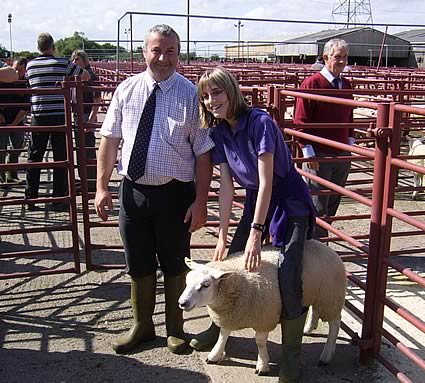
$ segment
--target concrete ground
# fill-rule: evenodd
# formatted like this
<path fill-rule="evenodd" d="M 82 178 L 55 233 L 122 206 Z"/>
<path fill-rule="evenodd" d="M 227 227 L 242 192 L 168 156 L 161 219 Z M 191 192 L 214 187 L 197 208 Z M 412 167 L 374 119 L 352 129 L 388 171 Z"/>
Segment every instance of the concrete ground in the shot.
<path fill-rule="evenodd" d="M 228 383 L 232 382 L 255 383 L 277 382 L 280 347 L 280 328 L 276 328 L 270 335 L 268 346 L 272 364 L 271 376 L 259 377 L 254 374 L 257 352 L 252 329 L 235 332 L 227 344 L 227 359 L 220 365 L 206 364 L 207 352 L 189 351 L 183 355 L 175 355 L 167 352 L 164 322 L 164 301 L 162 280 L 158 281 L 157 304 L 154 318 L 157 330 L 157 339 L 142 346 L 131 355 L 117 356 L 110 347 L 111 341 L 131 326 L 128 279 L 122 270 L 86 271 L 83 257 L 82 274 L 60 274 L 40 277 L 0 280 L 0 381 L 5 383 L 72 382 L 94 383 L 115 382 L 200 382 Z M 344 331 L 340 331 L 334 361 L 328 366 L 319 366 L 318 361 L 326 336 L 327 326 L 323 324 L 313 336 L 304 338 L 303 352 L 304 364 L 304 383 L 339 383 L 343 382 L 364 383 L 390 383 L 398 380 L 376 360 L 366 366 L 360 365 L 358 348 Z M 68 214 L 45 211 L 43 204 L 39 211 L 29 212 L 18 206 L 4 206 L 0 212 L 0 228 L 43 226 L 64 222 Z M 46 233 L 36 235 L 3 235 L 0 244 L 1 252 L 17 251 L 70 245 L 70 233 Z M 72 258 L 66 255 L 29 256 L 22 258 L 0 258 L 0 269 L 2 273 L 64 267 L 72 263 Z M 398 275 L 390 273 L 388 294 L 424 319 L 425 308 L 423 291 Z M 392 313 L 388 313 L 385 324 L 423 358 L 425 357 L 423 333 L 404 326 Z M 383 355 L 405 372 L 415 382 L 425 382 L 424 375 L 384 340 L 382 347 Z M 205 329 L 210 323 L 205 309 L 199 309 L 185 315 L 185 329 L 189 336 Z M 93 230 L 93 243 L 121 244 L 117 228 Z M 101 251 L 96 259 L 115 263 L 124 263 L 122 250 Z M 360 308 L 363 301 L 363 291 L 351 285 L 347 292 L 347 299 Z M 360 335 L 361 327 L 358 318 L 344 309 L 343 321 Z M 347 268 L 364 281 L 365 275 L 364 263 L 346 264 Z M 214 242 L 214 238 L 205 229 L 193 238 L 194 243 Z M 192 255 L 195 260 L 206 261 L 212 252 L 195 250 Z M 3 196 L 10 194 L 18 196 L 24 192 L 22 186 L 16 186 L 12 189 L 2 191 Z M 416 257 L 412 267 L 424 274 L 423 257 Z M 82 249 L 83 239 L 81 216 L 81 203 L 79 199 L 79 242 Z M 341 210 L 361 212 L 344 200 Z M 360 227 L 359 231 L 364 233 L 367 228 Z"/>

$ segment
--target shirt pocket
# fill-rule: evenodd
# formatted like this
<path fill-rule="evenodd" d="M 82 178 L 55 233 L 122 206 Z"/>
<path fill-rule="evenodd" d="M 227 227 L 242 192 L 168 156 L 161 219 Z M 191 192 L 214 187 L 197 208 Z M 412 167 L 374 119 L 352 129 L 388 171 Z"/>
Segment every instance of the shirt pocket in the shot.
<path fill-rule="evenodd" d="M 165 128 L 163 133 L 164 137 L 164 140 L 173 146 L 179 146 L 183 147 L 189 144 L 189 130 L 186 121 L 179 121 L 172 117 L 168 116 L 167 119 L 167 124 Z"/>

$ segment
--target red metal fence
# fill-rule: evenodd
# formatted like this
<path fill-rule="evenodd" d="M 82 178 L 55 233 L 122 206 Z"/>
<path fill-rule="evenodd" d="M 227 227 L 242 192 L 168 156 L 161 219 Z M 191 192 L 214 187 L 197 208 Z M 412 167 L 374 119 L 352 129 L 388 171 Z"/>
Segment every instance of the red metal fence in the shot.
<path fill-rule="evenodd" d="M 348 275 L 350 282 L 365 292 L 364 306 L 360 308 L 347 300 L 346 308 L 359 318 L 362 324 L 361 335 L 344 323 L 343 328 L 359 346 L 361 359 L 364 363 L 371 358 L 379 359 L 401 382 L 411 382 L 399 366 L 394 366 L 385 358 L 380 348 L 383 336 L 421 369 L 425 369 L 423 357 L 401 342 L 395 335 L 384 328 L 385 307 L 413 325 L 423 333 L 425 329 L 424 321 L 389 298 L 386 293 L 388 269 L 395 270 L 422 288 L 425 286 L 424 278 L 395 261 L 392 256 L 419 254 L 425 252 L 424 248 L 392 249 L 391 239 L 424 235 L 425 224 L 416 218 L 425 215 L 423 211 L 401 211 L 394 207 L 396 193 L 403 193 L 415 189 L 404 181 L 412 175 L 407 175 L 406 170 L 425 174 L 425 169 L 407 162 L 407 156 L 401 154 L 404 133 L 408 131 L 421 132 L 424 126 L 425 116 L 424 109 L 412 106 L 425 100 L 425 92 L 416 80 L 407 81 L 396 79 L 391 82 L 371 82 L 359 81 L 354 91 L 347 90 L 311 91 L 299 91 L 297 81 L 270 85 L 258 84 L 262 81 L 251 76 L 262 76 L 252 72 L 245 81 L 258 82 L 257 86 L 242 86 L 242 91 L 253 104 L 268 110 L 285 133 L 294 151 L 295 159 L 299 164 L 304 160 L 297 156 L 297 139 L 302 136 L 354 153 L 347 159 L 353 161 L 353 173 L 370 175 L 366 178 L 351 180 L 347 188 L 341 188 L 317 177 L 314 179 L 327 187 L 331 193 L 339 193 L 370 210 L 360 214 L 340 215 L 317 221 L 333 235 L 326 240 L 336 243 L 344 243 L 348 249 L 339 253 L 346 260 L 367 260 L 366 276 L 362 278 L 353 272 Z M 47 163 L 33 164 L 47 169 L 56 166 L 67 166 L 69 170 L 73 169 L 71 107 L 77 116 L 79 163 L 81 169 L 82 189 L 83 245 L 87 270 L 118 268 L 124 267 L 123 262 L 105 262 L 105 252 L 118 250 L 122 252 L 122 245 L 111 245 L 107 235 L 103 236 L 104 243 L 94 243 L 92 232 L 96 230 L 105 231 L 118 226 L 117 220 L 102 222 L 94 217 L 92 200 L 95 194 L 87 190 L 87 167 L 95 165 L 96 161 L 87 159 L 87 151 L 94 148 L 86 148 L 84 135 L 89 130 L 99 128 L 100 124 L 87 124 L 82 117 L 83 110 L 82 91 L 101 91 L 103 95 L 102 108 L 106 108 L 116 85 L 115 78 L 104 72 L 102 80 L 89 87 L 79 82 L 65 82 L 63 88 L 54 91 L 65 95 L 66 105 L 66 126 L 61 128 L 67 133 L 68 160 L 64 164 Z M 359 144 L 352 147 L 307 135 L 296 130 L 292 120 L 295 96 L 347 105 L 367 112 L 355 119 L 353 125 L 359 137 Z M 61 270 L 49 270 L 42 273 L 65 272 L 79 272 L 79 264 L 75 180 L 73 171 L 69 171 L 70 194 L 64 199 L 71 202 L 70 222 L 66 229 L 71 230 L 73 238 L 71 247 L 65 250 L 73 253 L 75 261 L 73 268 Z M 210 194 L 209 221 L 205 230 L 215 235 L 217 226 L 217 210 L 213 206 L 217 198 L 217 183 L 214 182 Z M 339 229 L 336 224 L 344 221 L 367 223 L 367 233 L 352 233 Z M 24 199 L 0 198 L 0 206 L 26 203 Z M 412 226 L 415 230 L 393 230 L 393 219 Z M 332 97 L 341 92 L 353 92 L 357 101 Z M 1 253 L 2 258 L 21 257 L 34 253 L 28 252 Z M 214 243 L 192 243 L 192 249 L 214 248 Z M 34 230 L 30 228 L 19 231 L 0 231 L 0 234 L 18 234 Z M 235 208 L 240 209 L 244 194 L 237 193 Z M 75 102 L 71 102 L 69 89 L 72 85 L 76 90 Z M 2 278 L 35 275 L 19 273 L 10 275 L 1 275 Z M 40 256 L 59 249 L 39 251 Z M 0 165 L 0 169 L 10 169 L 12 165 Z M 326 127 L 338 129 L 341 125 L 333 124 Z M 16 168 L 23 169 L 28 164 L 18 164 Z M 100 262 L 96 257 L 97 252 L 103 254 Z M 219 182 L 219 174 L 215 172 L 214 181 Z M 50 197 L 45 197 L 38 202 L 51 201 Z M 27 127 L 21 128 L 30 131 L 37 128 Z M 306 177 L 315 177 L 299 170 Z M 406 106 L 395 103 L 401 101 L 406 102 Z M 112 181 L 118 183 L 119 179 L 115 177 Z M 321 125 L 311 123 L 311 127 Z"/>

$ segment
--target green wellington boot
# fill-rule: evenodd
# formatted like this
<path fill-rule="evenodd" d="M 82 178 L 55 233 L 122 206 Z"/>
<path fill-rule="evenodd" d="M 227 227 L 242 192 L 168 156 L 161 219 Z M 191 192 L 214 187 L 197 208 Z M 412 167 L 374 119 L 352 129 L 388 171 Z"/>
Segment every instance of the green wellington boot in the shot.
<path fill-rule="evenodd" d="M 186 350 L 187 346 L 183 329 L 183 313 L 178 304 L 178 300 L 185 287 L 185 283 L 186 273 L 183 273 L 177 276 L 168 276 L 164 275 L 165 310 L 167 339 L 167 347 L 172 353 L 179 354 Z"/>
<path fill-rule="evenodd" d="M 220 329 L 213 321 L 208 329 L 198 334 L 193 338 L 191 340 L 189 344 L 192 348 L 198 351 L 202 351 L 206 349 L 211 348 L 215 345 L 219 337 Z"/>
<path fill-rule="evenodd" d="M 292 320 L 281 319 L 282 343 L 279 377 L 279 383 L 302 383 L 302 359 L 301 352 L 303 332 L 308 310 L 297 318 Z"/>
<path fill-rule="evenodd" d="M 129 331 L 124 335 L 119 337 L 113 342 L 112 347 L 115 352 L 119 354 L 125 354 L 134 350 L 142 343 L 155 339 L 155 330 L 152 318 L 155 306 L 156 292 L 156 274 L 157 273 L 140 278 L 131 278 L 131 300 L 133 315 L 133 324 Z"/>

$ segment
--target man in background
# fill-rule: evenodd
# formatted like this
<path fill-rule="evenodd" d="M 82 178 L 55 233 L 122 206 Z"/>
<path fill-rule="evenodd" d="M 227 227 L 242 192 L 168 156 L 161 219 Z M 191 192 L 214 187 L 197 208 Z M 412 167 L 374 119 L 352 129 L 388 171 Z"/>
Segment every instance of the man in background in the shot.
<path fill-rule="evenodd" d="M 341 76 L 346 65 L 349 51 L 348 45 L 343 39 L 332 39 L 325 44 L 323 53 L 324 67 L 318 72 L 304 80 L 300 88 L 305 89 L 352 89 L 351 84 L 349 80 Z M 299 142 L 301 146 L 304 158 L 309 158 L 308 162 L 303 163 L 303 169 L 340 186 L 345 187 L 350 169 L 350 161 L 317 162 L 317 158 L 326 157 L 349 156 L 350 152 L 344 151 L 308 140 L 300 139 Z M 295 124 L 314 123 L 353 123 L 353 110 L 351 106 L 347 106 L 310 100 L 302 98 L 297 98 L 294 120 Z M 307 179 L 308 183 L 313 194 L 312 198 L 318 217 L 323 218 L 335 216 L 340 203 L 341 195 L 314 194 L 327 189 L 317 182 Z M 350 145 L 354 144 L 354 134 L 353 129 L 347 127 L 335 128 L 300 128 L 299 130 L 309 134 Z M 327 230 L 316 224 L 313 235 L 316 238 L 329 236 Z M 340 97 L 352 99 L 352 94 L 339 96 Z"/>
<path fill-rule="evenodd" d="M 81 75 L 83 80 L 89 80 L 89 73 L 66 58 L 59 58 L 54 56 L 55 50 L 54 40 L 49 33 L 42 33 L 38 36 L 37 45 L 41 55 L 30 61 L 27 67 L 27 77 L 30 88 L 55 88 L 57 82 L 63 81 L 66 76 Z M 51 94 L 45 95 L 33 94 L 31 98 L 32 126 L 53 126 L 65 124 L 64 96 Z M 66 133 L 53 131 L 47 132 L 33 131 L 31 136 L 28 154 L 28 162 L 42 162 L 45 152 L 50 138 L 54 161 L 66 161 Z M 62 167 L 58 167 L 53 169 L 53 197 L 61 197 L 66 195 L 68 190 L 67 169 Z M 38 197 L 40 178 L 40 168 L 28 168 L 27 175 L 26 198 L 32 200 Z M 68 211 L 69 203 L 56 202 L 51 204 L 50 211 Z M 28 210 L 35 210 L 34 201 L 29 201 Z"/>

